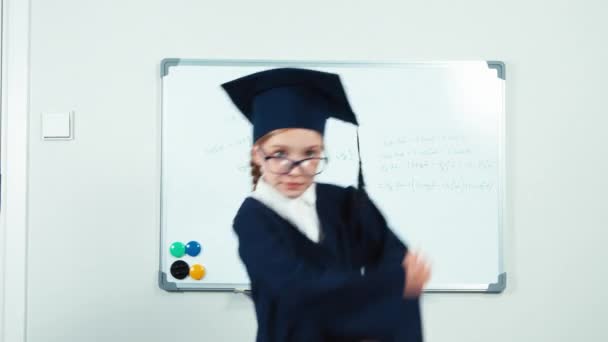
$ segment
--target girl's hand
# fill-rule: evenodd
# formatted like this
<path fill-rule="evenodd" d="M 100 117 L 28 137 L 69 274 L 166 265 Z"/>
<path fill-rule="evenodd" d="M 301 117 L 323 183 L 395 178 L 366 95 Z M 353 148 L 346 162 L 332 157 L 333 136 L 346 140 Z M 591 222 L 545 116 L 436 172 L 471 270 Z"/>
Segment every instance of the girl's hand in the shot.
<path fill-rule="evenodd" d="M 428 281 L 430 277 L 430 267 L 426 261 L 422 258 L 418 252 L 408 252 L 406 254 L 402 263 L 406 274 L 404 294 L 404 298 L 414 298 L 420 296 L 425 285 Z"/>

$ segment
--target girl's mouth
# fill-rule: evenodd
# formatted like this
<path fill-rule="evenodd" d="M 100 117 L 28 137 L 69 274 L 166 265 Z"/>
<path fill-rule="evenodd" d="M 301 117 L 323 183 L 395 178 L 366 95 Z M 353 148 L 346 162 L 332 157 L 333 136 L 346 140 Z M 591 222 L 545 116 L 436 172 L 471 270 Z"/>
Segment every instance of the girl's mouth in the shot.
<path fill-rule="evenodd" d="M 290 189 L 296 189 L 298 188 L 303 184 L 299 183 L 290 182 L 286 183 L 287 188 Z"/>

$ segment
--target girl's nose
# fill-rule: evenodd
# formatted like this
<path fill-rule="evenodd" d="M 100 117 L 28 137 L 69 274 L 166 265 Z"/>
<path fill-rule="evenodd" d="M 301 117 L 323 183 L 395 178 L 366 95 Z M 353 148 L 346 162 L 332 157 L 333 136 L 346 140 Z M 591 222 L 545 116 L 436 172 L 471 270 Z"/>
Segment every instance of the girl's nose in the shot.
<path fill-rule="evenodd" d="M 297 165 L 293 167 L 288 174 L 288 175 L 295 176 L 299 176 L 303 174 L 302 170 L 300 165 Z"/>

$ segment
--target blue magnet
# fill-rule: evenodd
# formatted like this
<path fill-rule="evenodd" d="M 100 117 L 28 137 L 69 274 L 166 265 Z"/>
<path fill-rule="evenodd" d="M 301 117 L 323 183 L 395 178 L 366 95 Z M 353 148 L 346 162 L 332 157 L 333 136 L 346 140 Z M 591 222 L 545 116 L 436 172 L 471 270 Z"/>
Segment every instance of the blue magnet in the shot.
<path fill-rule="evenodd" d="M 187 243 L 185 247 L 185 253 L 191 256 L 197 256 L 201 251 L 201 244 L 196 241 L 191 241 Z"/>

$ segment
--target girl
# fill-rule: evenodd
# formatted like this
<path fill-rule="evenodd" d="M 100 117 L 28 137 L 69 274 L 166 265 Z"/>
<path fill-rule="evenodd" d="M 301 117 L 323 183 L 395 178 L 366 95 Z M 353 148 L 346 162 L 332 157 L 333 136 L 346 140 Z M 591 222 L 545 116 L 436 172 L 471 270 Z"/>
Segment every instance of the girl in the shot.
<path fill-rule="evenodd" d="M 343 187 L 314 182 L 314 176 L 322 172 L 327 162 L 323 154 L 323 135 L 326 119 L 330 116 L 358 125 L 338 75 L 305 69 L 283 68 L 258 72 L 221 85 L 237 107 L 253 125 L 252 171 L 254 190 L 243 202 L 234 219 L 233 226 L 239 240 L 239 253 L 251 280 L 251 292 L 258 320 L 257 341 L 361 341 L 367 339 L 386 341 L 423 341 L 418 298 L 430 276 L 429 266 L 419 257 L 409 251 L 388 227 L 383 216 L 364 191 L 360 162 L 359 167 L 359 188 Z"/>

